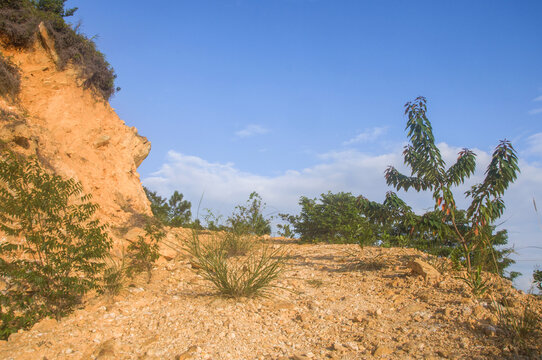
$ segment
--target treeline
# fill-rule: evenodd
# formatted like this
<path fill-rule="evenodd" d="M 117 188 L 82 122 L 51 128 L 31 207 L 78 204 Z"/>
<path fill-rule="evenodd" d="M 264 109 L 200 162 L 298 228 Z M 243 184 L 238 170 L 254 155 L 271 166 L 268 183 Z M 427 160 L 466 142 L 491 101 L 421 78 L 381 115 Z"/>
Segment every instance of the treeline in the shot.
<path fill-rule="evenodd" d="M 200 230 L 204 229 L 214 231 L 232 231 L 236 233 L 248 234 L 261 236 L 271 234 L 271 218 L 264 215 L 266 204 L 262 202 L 261 196 L 256 192 L 252 192 L 245 204 L 236 206 L 232 214 L 225 219 L 220 215 L 213 213 L 212 210 L 207 209 L 202 222 L 198 217 L 192 221 L 191 202 L 184 200 L 184 195 L 175 190 L 169 199 L 163 198 L 156 193 L 144 187 L 145 192 L 151 204 L 151 209 L 155 218 L 160 221 L 163 225 L 175 227 L 182 227 L 196 229 Z"/>
<path fill-rule="evenodd" d="M 458 269 L 465 261 L 463 251 L 456 240 L 454 226 L 449 218 L 443 217 L 441 210 L 434 210 L 421 215 L 414 213 L 411 208 L 393 192 L 388 192 L 383 203 L 373 202 L 364 197 L 342 192 L 334 194 L 330 192 L 313 199 L 302 196 L 299 201 L 300 213 L 296 215 L 280 214 L 285 223 L 279 225 L 281 235 L 298 238 L 304 242 L 353 243 L 363 246 L 400 247 L 415 248 L 434 255 L 451 258 Z M 521 274 L 515 272 L 506 273 L 505 269 L 515 262 L 507 256 L 514 250 L 506 247 L 508 239 L 507 229 L 496 231 L 494 226 L 488 226 L 483 229 L 491 247 L 487 249 L 480 248 L 470 254 L 473 267 L 481 266 L 483 271 L 496 272 L 511 279 Z M 456 225 L 465 232 L 468 225 L 465 210 L 455 210 Z"/>

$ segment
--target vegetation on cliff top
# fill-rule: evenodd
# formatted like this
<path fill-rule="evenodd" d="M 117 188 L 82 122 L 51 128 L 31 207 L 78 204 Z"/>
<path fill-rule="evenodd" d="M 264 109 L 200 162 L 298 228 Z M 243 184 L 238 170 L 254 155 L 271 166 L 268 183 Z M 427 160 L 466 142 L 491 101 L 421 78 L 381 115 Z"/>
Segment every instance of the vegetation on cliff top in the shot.
<path fill-rule="evenodd" d="M 64 9 L 64 0 L 0 0 L 0 39 L 5 45 L 20 48 L 29 48 L 34 43 L 39 24 L 43 23 L 54 40 L 56 52 L 58 56 L 57 68 L 63 71 L 69 63 L 76 65 L 79 71 L 79 76 L 83 81 L 84 87 L 95 89 L 105 100 L 109 100 L 116 90 L 114 83 L 116 76 L 113 69 L 107 61 L 102 53 L 96 49 L 95 43 L 84 35 L 78 32 L 78 26 L 72 28 L 63 18 L 73 15 L 77 8 Z M 5 60 L 0 56 L 0 94 L 5 93 L 7 89 L 18 88 L 12 78 L 4 75 L 9 68 Z M 8 94 L 12 95 L 13 89 Z"/>

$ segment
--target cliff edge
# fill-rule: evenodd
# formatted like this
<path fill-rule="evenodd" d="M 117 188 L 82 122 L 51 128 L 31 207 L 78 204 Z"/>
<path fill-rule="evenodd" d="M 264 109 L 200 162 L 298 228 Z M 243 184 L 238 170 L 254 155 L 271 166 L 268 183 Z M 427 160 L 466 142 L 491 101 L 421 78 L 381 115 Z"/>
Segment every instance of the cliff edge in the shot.
<path fill-rule="evenodd" d="M 92 194 L 94 202 L 100 205 L 98 216 L 113 227 L 130 227 L 143 215 L 152 215 L 149 204 L 140 181 L 137 168 L 150 152 L 151 144 L 147 139 L 139 134 L 136 128 L 127 126 L 118 116 L 108 102 L 104 100 L 92 89 L 84 87 L 75 67 L 70 65 L 63 71 L 57 70 L 58 57 L 55 52 L 54 41 L 48 34 L 47 29 L 40 24 L 33 46 L 23 50 L 11 47 L 0 42 L 0 51 L 20 72 L 20 90 L 16 98 L 0 97 L 0 140 L 11 150 L 28 155 L 37 155 L 42 164 L 65 178 L 73 178 L 81 182 L 86 193 Z"/>

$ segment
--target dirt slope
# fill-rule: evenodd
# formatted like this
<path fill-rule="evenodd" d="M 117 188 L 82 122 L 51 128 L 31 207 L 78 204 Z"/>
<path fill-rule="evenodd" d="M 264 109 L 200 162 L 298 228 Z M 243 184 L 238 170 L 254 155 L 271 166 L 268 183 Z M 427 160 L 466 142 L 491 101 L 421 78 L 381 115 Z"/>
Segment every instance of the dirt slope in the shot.
<path fill-rule="evenodd" d="M 461 281 L 448 274 L 437 281 L 430 282 L 412 273 L 408 265 L 412 259 L 421 259 L 431 262 L 416 250 L 406 249 L 359 248 L 353 245 L 305 245 L 287 244 L 291 253 L 285 274 L 270 298 L 235 300 L 221 298 L 209 284 L 191 270 L 189 261 L 183 256 L 167 261 L 162 258 L 155 269 L 152 282 L 148 284 L 142 279 L 126 289 L 113 303 L 103 298 L 89 298 L 85 306 L 61 321 L 44 320 L 29 331 L 12 335 L 8 341 L 0 345 L 0 359 L 336 359 L 473 359 L 524 358 L 514 355 L 518 347 L 507 340 L 499 327 L 490 300 L 472 298 Z M 529 301 L 541 315 L 541 302 L 504 284 L 496 301 L 507 300 L 511 310 Z M 285 241 L 274 239 L 275 246 L 284 245 Z"/>
<path fill-rule="evenodd" d="M 73 68 L 58 72 L 53 59 L 57 56 L 42 45 L 53 40 L 41 41 L 37 38 L 33 50 L 23 51 L 13 49 L 0 45 L 0 51 L 20 68 L 21 74 L 21 91 L 16 102 L 0 98 L 0 109 L 3 113 L 0 123 L 0 139 L 5 142 L 14 150 L 28 154 L 37 154 L 43 163 L 65 177 L 73 177 L 81 182 L 86 192 L 93 194 L 93 201 L 101 205 L 99 216 L 112 225 L 125 226 L 133 215 L 138 213 L 150 215 L 150 206 L 142 188 L 137 171 L 138 167 L 150 151 L 150 141 L 137 134 L 137 129 L 128 127 L 117 115 L 107 102 L 103 101 L 90 90 L 82 88 Z M 44 33 L 36 37 L 48 35 Z"/>

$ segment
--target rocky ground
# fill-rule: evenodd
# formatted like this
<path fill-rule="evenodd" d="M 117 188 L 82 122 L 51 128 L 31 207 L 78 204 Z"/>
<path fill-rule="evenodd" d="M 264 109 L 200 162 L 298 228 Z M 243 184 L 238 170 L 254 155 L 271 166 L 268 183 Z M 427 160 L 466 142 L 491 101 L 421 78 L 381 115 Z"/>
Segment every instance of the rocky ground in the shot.
<path fill-rule="evenodd" d="M 496 286 L 497 290 L 480 299 L 471 296 L 467 286 L 449 273 L 445 262 L 439 262 L 413 249 L 360 248 L 354 245 L 300 245 L 286 240 L 272 239 L 273 246 L 287 246 L 290 254 L 286 264 L 286 271 L 269 297 L 236 300 L 221 298 L 210 284 L 194 272 L 187 256 L 161 258 L 154 271 L 151 283 L 147 284 L 143 276 L 114 300 L 92 296 L 86 300 L 84 306 L 59 322 L 47 319 L 35 325 L 31 330 L 13 334 L 7 342 L 0 342 L 0 359 L 335 359 L 462 359 L 539 358 L 542 345 L 539 328 L 522 346 L 500 329 L 492 299 L 506 303 L 509 309 L 518 309 L 528 303 L 541 316 L 542 302 L 538 299 L 515 290 L 507 282 Z M 439 279 L 428 275 L 427 280 L 413 272 L 409 263 L 419 258 L 444 273 Z M 531 350 L 520 357 L 522 347 Z"/>

